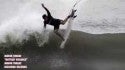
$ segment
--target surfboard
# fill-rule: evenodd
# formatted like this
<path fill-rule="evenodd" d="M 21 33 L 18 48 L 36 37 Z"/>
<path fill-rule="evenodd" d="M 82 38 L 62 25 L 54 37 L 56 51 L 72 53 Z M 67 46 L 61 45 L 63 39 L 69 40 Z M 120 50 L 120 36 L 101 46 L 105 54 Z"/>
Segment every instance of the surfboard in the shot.
<path fill-rule="evenodd" d="M 60 48 L 63 49 L 65 47 L 65 43 L 66 43 L 69 37 L 71 30 L 74 18 L 76 17 L 75 14 L 76 10 L 74 9 L 77 4 L 78 6 L 78 2 L 79 3 L 83 0 L 76 0 L 78 1 L 74 4 L 72 10 L 71 8 L 71 13 L 69 14 L 73 14 L 72 15 L 69 20 L 68 23 L 67 27 L 65 31 L 64 37 L 64 41 L 61 42 Z"/>
<path fill-rule="evenodd" d="M 73 22 L 73 21 L 76 16 L 74 16 L 76 11 L 77 10 L 72 9 L 71 15 L 72 14 L 67 23 L 68 23 L 67 27 L 65 31 L 64 37 L 64 41 L 61 42 L 60 48 L 63 49 L 65 47 L 65 43 L 66 43 L 69 37 L 71 30 Z"/>

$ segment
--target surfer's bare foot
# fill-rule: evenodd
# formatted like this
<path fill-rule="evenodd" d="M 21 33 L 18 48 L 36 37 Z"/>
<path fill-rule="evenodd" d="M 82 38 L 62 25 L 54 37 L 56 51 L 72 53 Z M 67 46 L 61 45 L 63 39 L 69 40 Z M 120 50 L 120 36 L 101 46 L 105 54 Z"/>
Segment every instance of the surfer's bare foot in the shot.
<path fill-rule="evenodd" d="M 69 17 L 74 17 L 74 15 L 77 10 L 72 10 L 71 15 L 70 13 Z"/>
<path fill-rule="evenodd" d="M 76 12 L 78 10 L 73 10 L 73 12 Z"/>
<path fill-rule="evenodd" d="M 76 15 L 74 16 L 72 17 L 75 18 L 78 16 Z"/>

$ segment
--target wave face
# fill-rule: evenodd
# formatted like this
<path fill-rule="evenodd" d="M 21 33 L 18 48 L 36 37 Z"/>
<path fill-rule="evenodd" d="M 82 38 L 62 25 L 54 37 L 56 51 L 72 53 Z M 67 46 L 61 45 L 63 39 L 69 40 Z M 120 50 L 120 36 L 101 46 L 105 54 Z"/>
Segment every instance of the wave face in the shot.
<path fill-rule="evenodd" d="M 54 33 L 50 33 L 50 39 L 48 43 L 46 44 L 44 48 L 42 47 L 38 47 L 36 39 L 33 34 L 30 35 L 28 39 L 29 40 L 24 40 L 21 44 L 17 42 L 16 44 L 12 44 L 8 42 L 5 46 L 9 45 L 10 47 L 5 48 L 7 47 L 1 48 L 0 46 L 0 51 L 3 51 L 1 52 L 0 53 L 0 60 L 3 60 L 3 61 L 0 62 L 0 70 L 4 70 L 6 69 L 1 69 L 4 61 L 3 59 L 4 58 L 2 54 L 1 53 L 6 53 L 8 54 L 17 53 L 15 54 L 20 53 L 27 57 L 28 59 L 27 65 L 28 65 L 29 70 L 68 70 L 107 70 L 114 70 L 112 69 L 121 70 L 125 70 L 125 42 L 125 34 L 104 34 L 100 35 L 96 34 L 89 34 L 81 32 L 75 31 L 71 31 L 71 34 L 66 44 L 64 49 L 60 49 L 59 47 L 62 40 L 56 35 Z"/>

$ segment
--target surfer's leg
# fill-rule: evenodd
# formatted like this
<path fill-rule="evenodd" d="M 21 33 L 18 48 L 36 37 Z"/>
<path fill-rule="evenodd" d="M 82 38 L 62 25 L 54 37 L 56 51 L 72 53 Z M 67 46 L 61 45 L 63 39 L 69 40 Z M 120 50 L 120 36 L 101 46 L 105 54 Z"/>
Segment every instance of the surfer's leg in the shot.
<path fill-rule="evenodd" d="M 68 20 L 68 19 L 72 17 L 75 18 L 78 16 L 76 15 L 74 15 L 77 10 L 72 10 L 71 14 L 64 19 L 65 20 L 59 20 L 62 22 L 60 22 L 63 26 Z"/>
<path fill-rule="evenodd" d="M 64 20 L 60 20 L 60 24 L 64 25 L 68 20 L 70 17 L 68 15 Z"/>
<path fill-rule="evenodd" d="M 55 29 L 55 26 L 54 29 L 55 34 L 58 36 L 64 41 L 64 39 L 62 35 L 58 32 L 58 29 Z"/>

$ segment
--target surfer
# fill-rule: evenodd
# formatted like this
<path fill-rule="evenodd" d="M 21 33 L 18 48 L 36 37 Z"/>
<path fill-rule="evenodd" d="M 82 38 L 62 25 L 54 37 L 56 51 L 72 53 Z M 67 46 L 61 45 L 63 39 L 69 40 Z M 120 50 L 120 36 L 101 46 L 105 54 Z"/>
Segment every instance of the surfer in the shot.
<path fill-rule="evenodd" d="M 73 10 L 71 14 L 67 16 L 64 20 L 53 18 L 51 14 L 48 9 L 43 5 L 45 4 L 41 4 L 44 9 L 46 10 L 47 14 L 48 15 L 44 14 L 43 14 L 42 18 L 44 19 L 44 27 L 45 29 L 47 24 L 54 26 L 54 31 L 56 34 L 57 35 L 63 40 L 64 40 L 63 36 L 58 32 L 60 25 L 60 24 L 63 25 L 68 21 L 68 19 L 72 17 L 75 18 L 77 16 L 74 16 L 74 14 L 76 11 L 77 10 Z"/>

